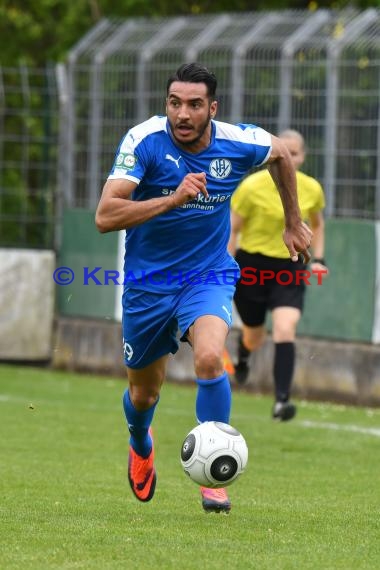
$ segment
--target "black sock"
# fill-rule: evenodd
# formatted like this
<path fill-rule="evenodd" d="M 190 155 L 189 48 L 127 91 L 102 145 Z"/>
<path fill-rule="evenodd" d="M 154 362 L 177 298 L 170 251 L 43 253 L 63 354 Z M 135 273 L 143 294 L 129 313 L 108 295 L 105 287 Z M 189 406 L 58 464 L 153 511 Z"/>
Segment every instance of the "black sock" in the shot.
<path fill-rule="evenodd" d="M 242 335 L 239 336 L 238 347 L 238 363 L 247 363 L 249 359 L 251 353 L 252 352 L 247 349 L 243 343 L 242 339 Z"/>
<path fill-rule="evenodd" d="M 283 342 L 281 343 L 275 343 L 274 367 L 273 369 L 276 401 L 286 402 L 289 399 L 295 364 L 295 342 Z"/>

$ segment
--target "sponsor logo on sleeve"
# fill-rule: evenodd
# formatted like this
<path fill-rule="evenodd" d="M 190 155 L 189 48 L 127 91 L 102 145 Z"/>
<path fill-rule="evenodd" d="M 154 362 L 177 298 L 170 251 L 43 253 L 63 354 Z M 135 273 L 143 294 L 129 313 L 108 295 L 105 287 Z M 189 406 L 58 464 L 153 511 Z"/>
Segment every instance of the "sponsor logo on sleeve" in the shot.
<path fill-rule="evenodd" d="M 128 153 L 119 153 L 116 159 L 116 166 L 121 168 L 125 168 L 128 170 L 132 170 L 135 166 L 137 161 L 137 157 L 135 155 Z"/>

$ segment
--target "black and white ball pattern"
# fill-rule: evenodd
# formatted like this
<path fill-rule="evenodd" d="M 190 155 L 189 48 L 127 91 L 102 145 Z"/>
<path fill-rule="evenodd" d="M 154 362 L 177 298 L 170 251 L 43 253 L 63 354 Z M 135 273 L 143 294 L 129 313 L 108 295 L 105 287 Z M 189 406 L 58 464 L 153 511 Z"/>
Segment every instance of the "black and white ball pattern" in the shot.
<path fill-rule="evenodd" d="M 202 486 L 215 488 L 229 485 L 241 475 L 246 467 L 248 459 L 248 449 L 244 438 L 240 432 L 231 425 L 220 422 L 210 422 L 201 423 L 189 432 L 182 445 L 180 457 L 182 466 L 185 472 L 194 482 Z"/>

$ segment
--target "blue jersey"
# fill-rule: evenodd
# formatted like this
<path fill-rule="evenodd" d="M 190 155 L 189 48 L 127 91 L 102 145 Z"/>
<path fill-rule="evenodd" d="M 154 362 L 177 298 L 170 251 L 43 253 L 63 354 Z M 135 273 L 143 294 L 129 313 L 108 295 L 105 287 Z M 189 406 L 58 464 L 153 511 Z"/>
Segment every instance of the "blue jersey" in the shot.
<path fill-rule="evenodd" d="M 193 154 L 178 147 L 168 132 L 170 128 L 165 116 L 155 116 L 129 130 L 120 143 L 109 179 L 126 179 L 138 184 L 132 196 L 132 200 L 147 200 L 153 198 L 168 196 L 176 190 L 187 173 L 206 172 L 208 199 L 201 192 L 196 199 L 156 217 L 142 224 L 127 230 L 124 271 L 126 285 L 152 291 L 173 292 L 189 281 L 187 276 L 205 276 L 208 272 L 237 271 L 237 265 L 227 251 L 230 232 L 230 198 L 242 177 L 248 173 L 252 167 L 265 163 L 271 152 L 271 137 L 268 132 L 253 125 L 235 125 L 211 120 L 212 136 L 210 145 L 199 153 Z"/>

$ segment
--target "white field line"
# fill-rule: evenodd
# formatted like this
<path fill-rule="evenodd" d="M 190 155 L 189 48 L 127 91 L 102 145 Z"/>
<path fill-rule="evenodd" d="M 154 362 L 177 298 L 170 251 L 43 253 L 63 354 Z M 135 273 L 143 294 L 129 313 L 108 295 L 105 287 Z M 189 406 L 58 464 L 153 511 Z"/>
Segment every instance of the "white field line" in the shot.
<path fill-rule="evenodd" d="M 309 428 L 323 429 L 330 430 L 351 432 L 378 437 L 380 437 L 380 428 L 368 428 L 347 424 L 347 425 L 332 423 L 320 422 L 308 420 L 298 421 L 293 422 L 302 427 Z M 0 394 L 0 402 L 21 402 L 27 405 L 28 404 L 28 400 L 19 396 L 13 396 L 5 394 Z M 172 415 L 178 415 L 178 410 L 174 408 L 166 408 L 164 413 Z M 181 412 L 181 416 L 186 415 L 193 416 L 194 414 L 193 410 L 189 410 L 188 412 Z M 52 401 L 44 401 L 38 400 L 38 404 L 52 404 Z M 87 404 L 86 408 L 91 409 L 96 408 L 96 406 L 88 406 Z M 53 404 L 55 405 L 60 402 L 54 401 Z M 239 415 L 236 417 L 242 417 L 243 415 Z M 261 418 L 255 418 L 258 420 Z M 194 425 L 196 423 L 194 419 Z M 244 417 L 246 417 L 245 413 Z"/>
<path fill-rule="evenodd" d="M 351 432 L 378 437 L 380 437 L 380 428 L 369 428 L 347 424 L 347 425 L 332 423 L 321 422 L 306 420 L 301 421 L 295 420 L 293 423 L 305 428 L 311 428 Z M 178 415 L 178 410 L 174 408 L 165 408 L 165 414 L 174 415 Z M 252 420 L 252 416 L 245 414 L 234 414 L 235 421 L 242 418 L 246 419 L 247 417 Z M 182 409 L 181 413 L 182 417 L 185 415 L 190 417 L 194 415 L 194 413 L 190 408 L 186 413 Z M 265 418 L 257 416 L 254 420 L 259 422 L 263 421 L 267 422 L 269 418 L 265 417 Z"/>
<path fill-rule="evenodd" d="M 322 423 L 313 421 L 305 420 L 297 423 L 303 427 L 332 430 L 339 431 L 345 431 L 364 434 L 365 435 L 371 435 L 376 437 L 380 437 L 380 428 L 368 428 L 352 425 L 343 425 L 332 423 Z"/>
<path fill-rule="evenodd" d="M 11 397 L 7 395 L 3 394 L 0 394 L 0 401 L 2 402 L 6 402 L 11 400 Z"/>

